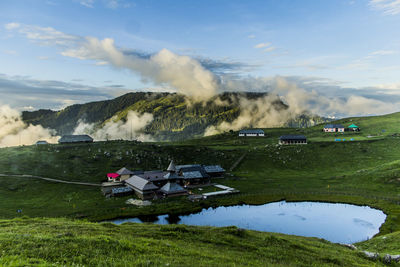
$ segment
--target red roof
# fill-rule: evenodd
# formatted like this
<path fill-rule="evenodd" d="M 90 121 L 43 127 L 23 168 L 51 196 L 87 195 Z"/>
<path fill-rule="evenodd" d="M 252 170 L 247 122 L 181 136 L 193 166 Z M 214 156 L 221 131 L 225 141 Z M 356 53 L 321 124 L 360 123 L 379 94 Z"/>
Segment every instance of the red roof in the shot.
<path fill-rule="evenodd" d="M 115 179 L 116 178 L 120 177 L 121 176 L 117 173 L 109 173 L 108 172 L 107 177 Z"/>

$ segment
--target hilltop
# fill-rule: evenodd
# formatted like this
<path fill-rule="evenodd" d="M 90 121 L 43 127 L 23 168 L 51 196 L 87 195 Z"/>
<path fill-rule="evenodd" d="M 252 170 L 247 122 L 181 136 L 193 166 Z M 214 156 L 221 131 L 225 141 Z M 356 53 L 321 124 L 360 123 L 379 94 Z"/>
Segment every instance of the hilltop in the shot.
<path fill-rule="evenodd" d="M 230 93 L 226 92 L 216 96 L 206 102 L 196 103 L 190 103 L 185 96 L 172 93 L 160 93 L 138 92 L 136 93 L 129 93 L 112 100 L 94 102 L 69 106 L 59 111 L 46 110 L 30 111 L 24 111 L 22 117 L 25 122 L 35 125 L 39 124 L 46 128 L 55 129 L 59 135 L 71 134 L 77 126 L 79 122 L 92 123 L 99 127 L 107 122 L 112 118 L 114 122 L 121 121 L 126 121 L 127 117 L 129 111 L 137 111 L 139 114 L 148 113 L 153 115 L 153 119 L 142 131 L 157 140 L 180 140 L 203 136 L 206 129 L 210 126 L 216 126 L 223 122 L 233 122 L 241 113 L 240 99 L 255 100 L 260 99 L 268 95 L 265 93 Z M 286 123 L 287 126 L 294 127 L 308 127 L 328 120 L 315 115 L 302 114 Z M 287 106 L 281 101 L 274 101 L 273 106 L 277 111 L 287 109 Z"/>

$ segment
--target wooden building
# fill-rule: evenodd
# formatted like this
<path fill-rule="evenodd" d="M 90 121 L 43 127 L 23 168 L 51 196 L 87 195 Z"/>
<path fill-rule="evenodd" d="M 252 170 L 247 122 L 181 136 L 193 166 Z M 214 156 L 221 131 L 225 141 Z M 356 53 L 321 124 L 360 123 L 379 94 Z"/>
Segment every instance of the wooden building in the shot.
<path fill-rule="evenodd" d="M 156 192 L 159 188 L 151 182 L 139 176 L 135 175 L 130 178 L 124 181 L 126 185 L 134 190 L 136 195 L 140 198 L 144 200 L 147 200 L 152 199 L 156 196 Z"/>
<path fill-rule="evenodd" d="M 181 177 L 181 181 L 183 182 L 183 185 L 204 184 L 206 184 L 210 182 L 210 175 L 207 174 L 203 166 L 194 166 L 192 167 L 188 167 L 180 168 L 179 171 L 179 177 Z"/>
<path fill-rule="evenodd" d="M 307 138 L 303 135 L 284 135 L 279 138 L 279 144 L 282 145 L 296 145 L 307 144 Z"/>
<path fill-rule="evenodd" d="M 223 169 L 220 165 L 205 165 L 207 166 L 203 166 L 203 167 L 205 171 L 210 177 L 215 178 L 223 178 L 226 171 L 227 170 Z"/>
<path fill-rule="evenodd" d="M 155 170 L 151 171 L 146 171 L 140 174 L 136 174 L 139 176 L 151 182 L 156 185 L 156 186 L 161 187 L 167 183 L 168 181 L 168 179 L 164 177 L 164 176 L 168 173 L 161 170 Z"/>

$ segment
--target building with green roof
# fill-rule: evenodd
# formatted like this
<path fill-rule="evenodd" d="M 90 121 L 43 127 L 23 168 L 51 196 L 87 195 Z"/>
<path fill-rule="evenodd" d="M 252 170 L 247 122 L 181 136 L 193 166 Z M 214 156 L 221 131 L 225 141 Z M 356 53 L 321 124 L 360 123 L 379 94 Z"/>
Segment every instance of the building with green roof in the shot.
<path fill-rule="evenodd" d="M 348 127 L 349 130 L 356 131 L 360 131 L 359 127 L 353 123 L 354 124 L 352 124 L 349 126 Z"/>

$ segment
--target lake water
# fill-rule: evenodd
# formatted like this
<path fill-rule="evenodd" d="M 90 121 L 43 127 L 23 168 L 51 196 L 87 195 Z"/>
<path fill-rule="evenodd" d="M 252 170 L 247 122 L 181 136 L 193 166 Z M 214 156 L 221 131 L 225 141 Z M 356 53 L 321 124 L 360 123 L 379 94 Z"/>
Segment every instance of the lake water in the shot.
<path fill-rule="evenodd" d="M 333 203 L 309 202 L 288 202 L 282 201 L 260 205 L 243 205 L 203 209 L 201 212 L 188 215 L 173 217 L 165 215 L 143 218 L 139 218 L 119 219 L 111 222 L 118 224 L 126 222 L 140 222 L 149 221 L 158 224 L 167 224 L 171 223 L 191 225 L 208 226 L 235 226 L 242 228 L 261 231 L 282 233 L 302 236 L 323 238 L 332 242 L 341 243 L 353 243 L 366 240 L 372 237 L 379 232 L 380 226 L 384 223 L 386 216 L 382 211 L 365 206 L 359 206 L 347 204 Z"/>

